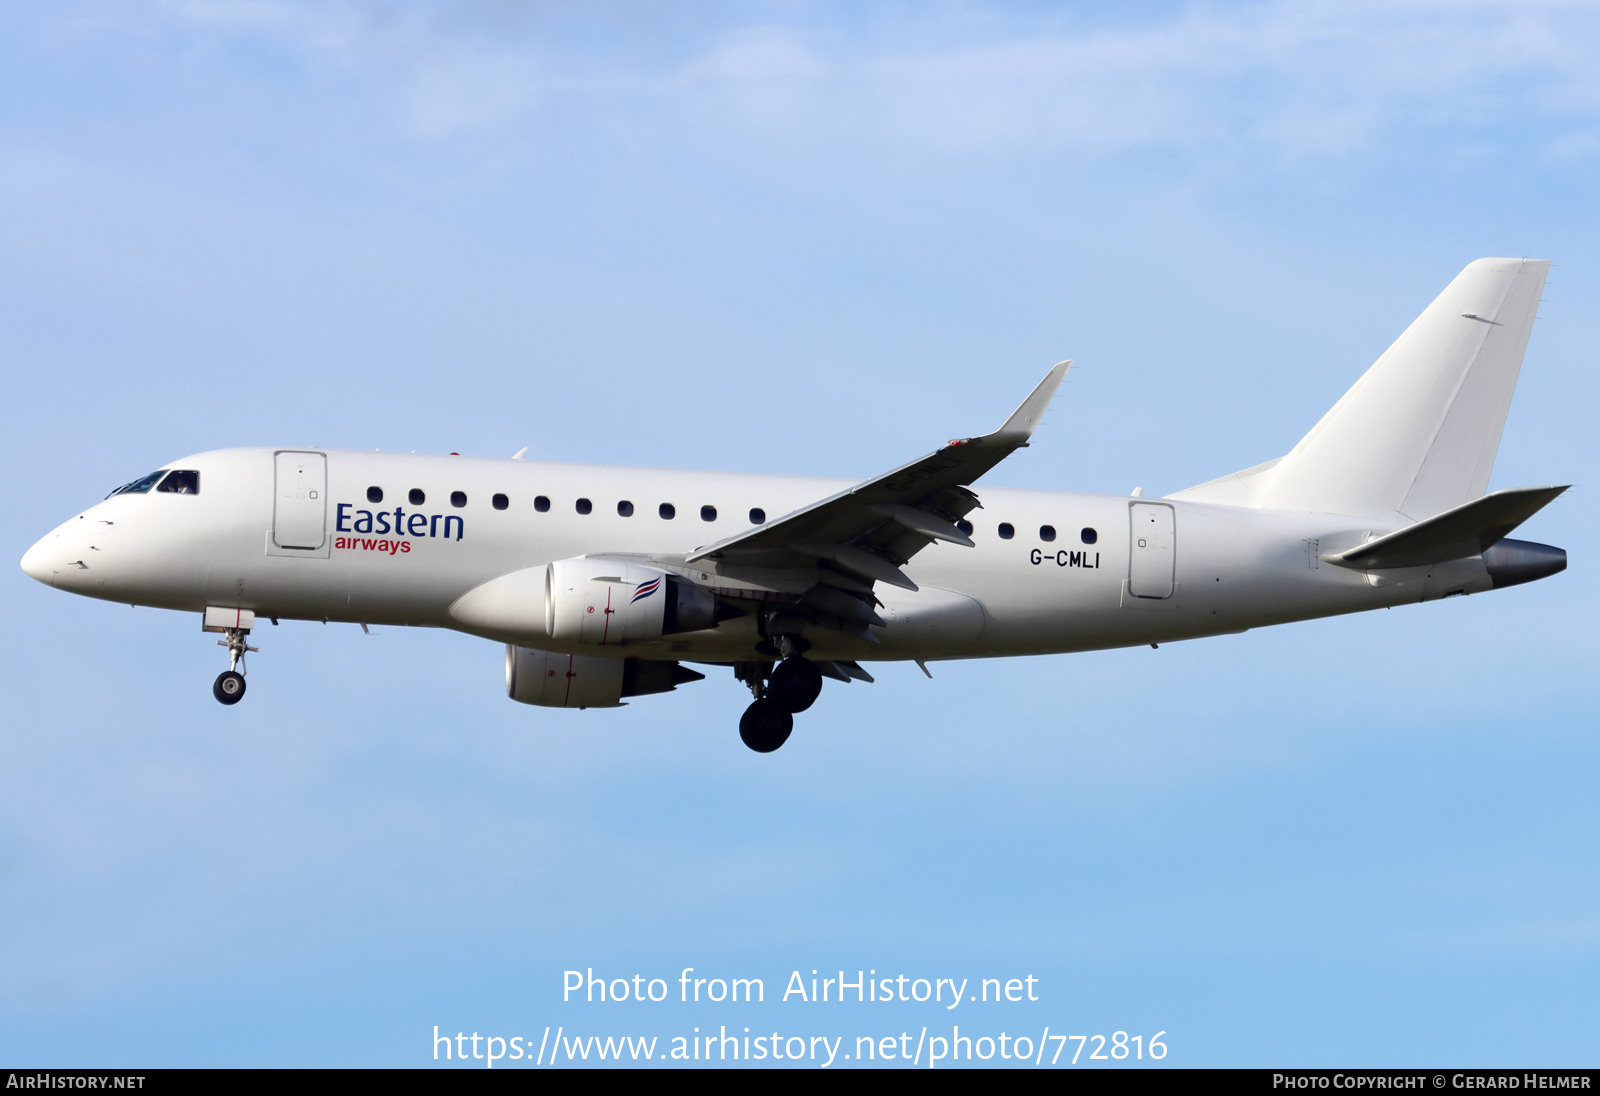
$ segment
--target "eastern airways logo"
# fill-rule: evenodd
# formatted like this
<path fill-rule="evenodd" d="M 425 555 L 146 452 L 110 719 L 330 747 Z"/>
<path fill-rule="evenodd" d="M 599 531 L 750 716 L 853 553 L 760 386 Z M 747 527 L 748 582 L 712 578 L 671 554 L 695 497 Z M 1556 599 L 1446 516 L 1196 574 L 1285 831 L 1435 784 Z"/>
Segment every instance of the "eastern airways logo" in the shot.
<path fill-rule="evenodd" d="M 640 584 L 630 601 L 630 604 L 635 603 L 652 595 L 661 586 L 664 575 L 653 580 Z"/>
<path fill-rule="evenodd" d="M 427 514 L 415 512 L 408 513 L 398 506 L 393 511 L 357 509 L 351 503 L 338 503 L 336 509 L 336 533 L 375 534 L 379 537 L 439 538 L 463 540 L 465 531 L 464 519 L 458 515 Z M 336 538 L 335 547 L 381 551 L 392 555 L 409 552 L 412 544 L 406 540 L 369 539 L 353 536 Z"/>

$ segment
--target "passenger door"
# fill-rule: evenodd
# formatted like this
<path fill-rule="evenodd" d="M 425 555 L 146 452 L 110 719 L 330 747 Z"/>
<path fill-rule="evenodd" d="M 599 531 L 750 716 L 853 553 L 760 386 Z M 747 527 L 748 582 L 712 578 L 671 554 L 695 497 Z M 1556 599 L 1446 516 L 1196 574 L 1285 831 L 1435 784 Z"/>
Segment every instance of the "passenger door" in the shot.
<path fill-rule="evenodd" d="M 320 452 L 280 451 L 275 454 L 275 473 L 272 542 L 276 548 L 316 553 L 326 542 L 326 456 Z"/>
<path fill-rule="evenodd" d="M 1170 505 L 1153 503 L 1132 503 L 1130 509 L 1131 520 L 1129 593 L 1138 598 L 1163 599 L 1172 596 L 1174 586 L 1175 550 L 1174 510 Z"/>

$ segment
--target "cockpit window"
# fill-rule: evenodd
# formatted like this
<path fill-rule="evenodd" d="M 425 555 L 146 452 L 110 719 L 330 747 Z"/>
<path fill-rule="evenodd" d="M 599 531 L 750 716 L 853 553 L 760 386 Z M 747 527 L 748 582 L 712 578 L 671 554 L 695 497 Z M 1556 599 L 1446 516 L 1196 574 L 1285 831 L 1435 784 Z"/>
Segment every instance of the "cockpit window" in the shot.
<path fill-rule="evenodd" d="M 126 493 L 147 493 L 168 473 L 169 469 L 161 469 L 120 487 L 108 494 L 107 498 Z"/>
<path fill-rule="evenodd" d="M 157 493 L 199 494 L 199 472 L 192 470 L 174 470 L 162 481 L 156 489 Z"/>

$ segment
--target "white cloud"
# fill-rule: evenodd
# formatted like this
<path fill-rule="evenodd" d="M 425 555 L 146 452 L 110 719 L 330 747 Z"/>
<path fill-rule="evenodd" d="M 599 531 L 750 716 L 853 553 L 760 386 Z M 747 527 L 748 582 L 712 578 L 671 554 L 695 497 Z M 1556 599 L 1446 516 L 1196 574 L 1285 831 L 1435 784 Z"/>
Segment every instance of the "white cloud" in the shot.
<path fill-rule="evenodd" d="M 561 24 L 473 8 L 431 12 L 376 3 L 310 5 L 286 0 L 172 0 L 163 9 L 181 23 L 243 37 L 268 37 L 363 70 L 397 106 L 401 128 L 425 135 L 528 124 L 550 101 L 674 117 L 698 126 L 753 127 L 801 138 L 850 139 L 959 149 L 1061 147 L 1093 155 L 1154 148 L 1210 157 L 1247 147 L 1290 157 L 1339 155 L 1418 128 L 1474 133 L 1502 129 L 1518 144 L 1522 130 L 1570 155 L 1600 113 L 1600 81 L 1589 62 L 1600 34 L 1600 9 L 1564 2 L 1331 2 L 1193 6 L 1170 15 L 1093 28 L 1015 24 L 1008 36 L 971 46 L 961 25 L 940 26 L 937 13 L 912 26 L 891 15 L 850 30 L 810 24 L 697 25 L 667 41 L 625 39 L 614 20 Z"/>

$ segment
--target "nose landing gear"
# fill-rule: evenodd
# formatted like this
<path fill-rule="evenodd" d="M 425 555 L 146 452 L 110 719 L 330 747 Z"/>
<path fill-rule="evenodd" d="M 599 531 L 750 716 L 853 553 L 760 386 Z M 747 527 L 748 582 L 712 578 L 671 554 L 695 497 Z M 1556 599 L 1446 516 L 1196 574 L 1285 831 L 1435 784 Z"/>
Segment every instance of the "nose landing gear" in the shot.
<path fill-rule="evenodd" d="M 259 649 L 247 645 L 246 638 L 255 624 L 255 613 L 252 609 L 207 606 L 202 617 L 202 631 L 221 634 L 224 638 L 217 640 L 218 645 L 226 647 L 229 653 L 229 669 L 216 678 L 213 687 L 213 694 L 216 700 L 225 705 L 232 705 L 241 700 L 245 692 L 245 654 Z"/>
<path fill-rule="evenodd" d="M 248 646 L 244 640 L 250 629 L 224 628 L 223 633 L 225 638 L 217 641 L 218 645 L 227 647 L 230 658 L 230 668 L 218 676 L 213 685 L 213 694 L 216 700 L 225 705 L 232 705 L 242 699 L 246 690 L 245 673 L 245 652 L 257 652 L 258 648 Z"/>

